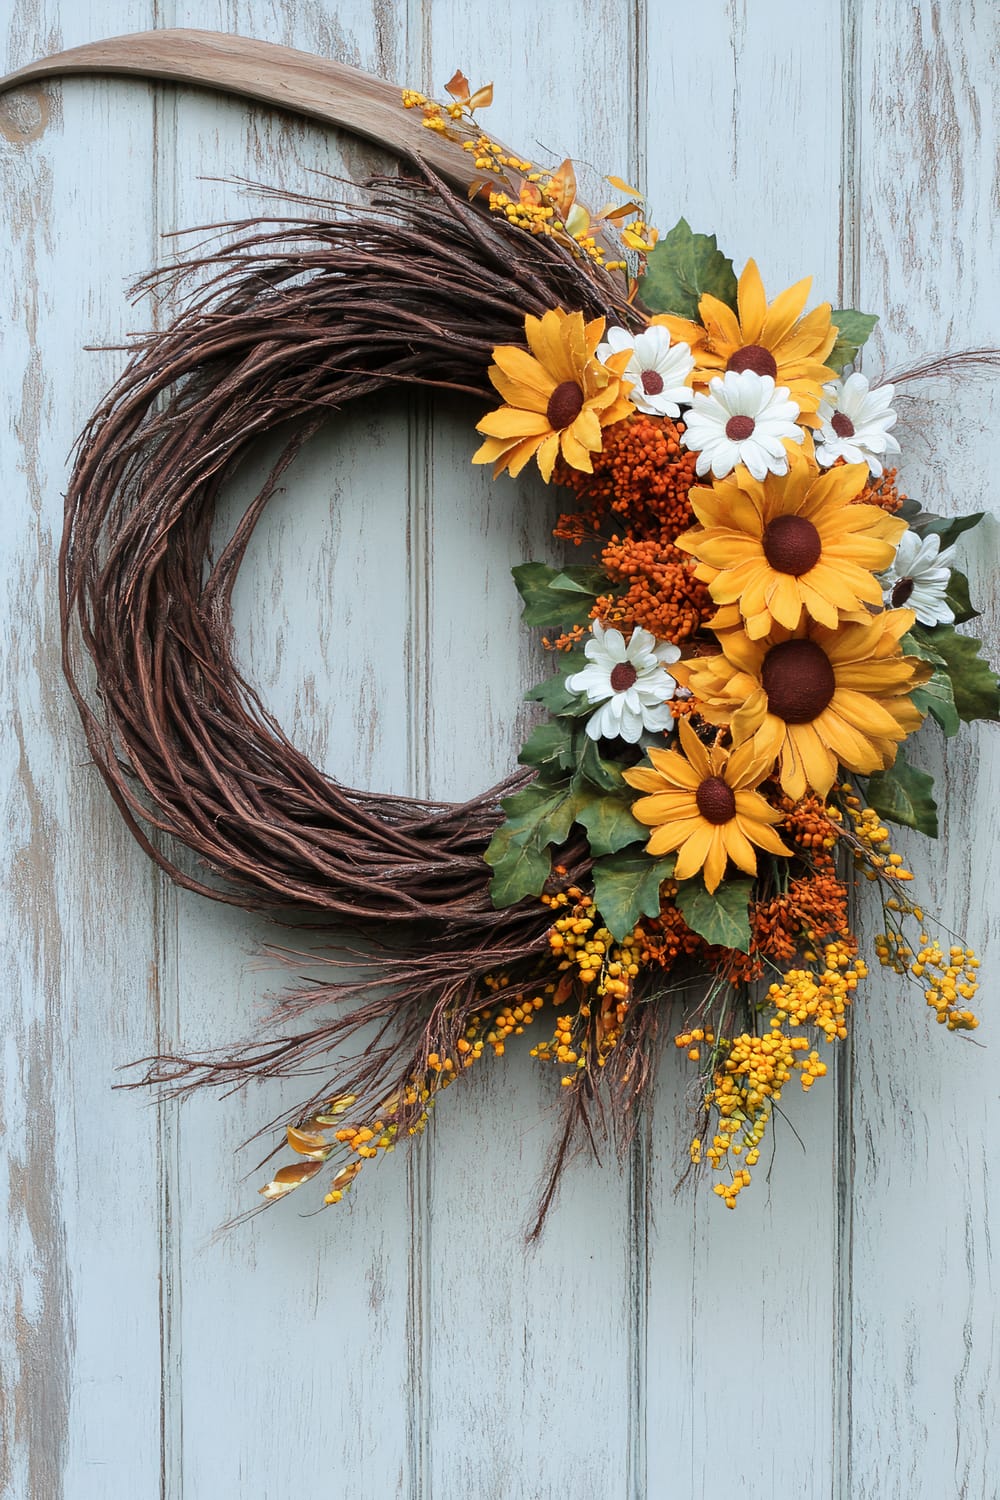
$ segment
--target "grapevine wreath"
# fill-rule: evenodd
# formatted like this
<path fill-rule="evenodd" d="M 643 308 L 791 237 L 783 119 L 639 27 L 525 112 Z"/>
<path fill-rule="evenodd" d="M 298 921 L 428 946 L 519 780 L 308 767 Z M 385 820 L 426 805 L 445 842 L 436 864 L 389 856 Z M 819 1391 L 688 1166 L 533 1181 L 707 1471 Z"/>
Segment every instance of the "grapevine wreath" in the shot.
<path fill-rule="evenodd" d="M 187 890 L 364 940 L 349 969 L 288 993 L 267 1035 L 210 1057 L 156 1057 L 146 1080 L 182 1090 L 289 1074 L 322 1080 L 286 1123 L 292 1157 L 261 1190 L 269 1201 L 321 1177 L 327 1203 L 339 1201 L 365 1162 L 422 1130 L 441 1091 L 520 1034 L 559 1073 L 565 1107 L 538 1224 L 573 1144 L 608 1129 L 626 1144 L 664 1038 L 686 1052 L 699 1083 L 690 1158 L 710 1164 L 721 1201 L 734 1207 L 785 1085 L 814 1086 L 866 970 L 848 908 L 854 883 L 871 881 L 884 908 L 877 960 L 917 986 L 947 1030 L 973 1030 L 977 962 L 973 948 L 940 938 L 919 905 L 888 824 L 938 833 L 931 777 L 910 763 L 903 744 L 930 719 L 949 738 L 967 721 L 1000 718 L 998 679 L 963 626 L 975 616 L 957 546 L 981 515 L 945 520 L 903 496 L 897 482 L 893 383 L 872 386 L 855 362 L 876 318 L 810 303 L 808 278 L 770 298 L 753 260 L 738 273 L 714 240 L 680 223 L 662 237 L 645 219 L 639 193 L 611 177 L 616 203 L 592 215 L 577 200 L 572 162 L 545 170 L 496 143 L 478 124 L 491 95 L 455 73 L 444 105 L 407 90 L 391 104 L 411 134 L 401 176 L 372 178 L 364 206 L 313 204 L 310 218 L 234 225 L 231 240 L 145 282 L 151 288 L 199 277 L 170 328 L 140 338 L 124 374 L 85 428 L 68 490 L 61 576 L 66 669 L 96 764 L 145 852 Z M 562 499 L 554 534 L 574 561 L 528 561 L 513 570 L 527 625 L 544 630 L 552 670 L 528 695 L 541 711 L 509 780 L 458 806 L 352 790 L 321 774 L 282 732 L 232 660 L 230 593 L 256 522 L 302 443 L 346 404 L 392 386 L 467 397 L 480 435 L 471 461 L 514 475 L 533 464 Z M 197 33 L 162 33 L 66 54 L 79 65 L 211 79 Z M 209 542 L 218 493 L 250 446 L 280 428 L 286 445 L 265 484 L 216 557 Z M 321 69 L 368 100 L 366 133 L 385 138 L 370 108 L 374 81 L 294 53 L 226 40 L 274 69 Z"/>

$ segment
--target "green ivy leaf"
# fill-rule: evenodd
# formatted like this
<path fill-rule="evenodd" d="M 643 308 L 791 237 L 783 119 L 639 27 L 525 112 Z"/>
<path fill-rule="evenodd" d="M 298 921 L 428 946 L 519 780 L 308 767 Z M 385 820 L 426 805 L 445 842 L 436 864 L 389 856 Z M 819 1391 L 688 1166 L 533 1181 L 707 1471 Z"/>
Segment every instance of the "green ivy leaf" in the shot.
<path fill-rule="evenodd" d="M 584 731 L 578 736 L 577 785 L 584 781 L 601 791 L 623 793 L 624 787 L 621 767 L 614 762 L 601 757 L 597 742 L 590 738 Z"/>
<path fill-rule="evenodd" d="M 937 652 L 931 642 L 927 628 L 916 623 L 910 631 L 901 638 L 901 647 L 905 655 L 915 656 L 922 660 L 941 666 L 945 664 L 945 658 Z"/>
<path fill-rule="evenodd" d="M 555 784 L 538 781 L 507 798 L 501 804 L 508 817 L 495 832 L 484 857 L 495 872 L 490 887 L 492 903 L 499 908 L 507 907 L 529 895 L 539 895 L 550 872 L 551 862 L 547 847 L 565 842 L 573 822 L 579 798 L 567 779 Z"/>
<path fill-rule="evenodd" d="M 611 586 L 611 581 L 603 570 L 597 567 L 585 565 L 567 566 L 551 580 L 550 588 L 561 591 L 586 594 L 593 600 L 599 595 L 608 592 Z"/>
<path fill-rule="evenodd" d="M 565 589 L 554 587 L 554 580 L 560 576 L 560 570 L 539 562 L 529 562 L 513 567 L 512 572 L 516 586 L 524 602 L 522 618 L 528 626 L 558 626 L 565 629 L 589 620 L 593 597 L 584 593 L 574 584 Z"/>
<path fill-rule="evenodd" d="M 933 777 L 908 764 L 902 751 L 897 749 L 896 762 L 884 771 L 872 775 L 868 780 L 866 796 L 869 804 L 881 817 L 901 825 L 913 828 L 931 837 L 937 837 L 938 831 L 937 807 L 933 797 Z"/>
<path fill-rule="evenodd" d="M 952 569 L 945 596 L 945 601 L 955 614 L 955 624 L 961 624 L 978 617 L 981 613 L 972 606 L 968 578 L 962 571 Z"/>
<path fill-rule="evenodd" d="M 961 722 L 956 708 L 951 679 L 945 670 L 938 668 L 924 685 L 914 690 L 911 696 L 914 703 L 921 711 L 930 713 L 941 727 L 946 737 L 951 737 L 958 733 Z"/>
<path fill-rule="evenodd" d="M 837 339 L 825 363 L 840 372 L 844 366 L 855 361 L 860 350 L 871 334 L 879 320 L 877 316 L 848 309 L 832 311 L 831 320 L 837 331 Z"/>
<path fill-rule="evenodd" d="M 594 858 L 614 853 L 630 845 L 647 839 L 650 831 L 632 815 L 630 802 L 613 796 L 591 796 L 577 807 L 576 821 L 586 829 L 591 853 Z"/>
<path fill-rule="evenodd" d="M 745 953 L 749 951 L 751 936 L 748 907 L 753 887 L 752 879 L 724 879 L 715 892 L 709 893 L 701 877 L 679 883 L 675 900 L 687 925 L 711 944 L 737 950 Z"/>
<path fill-rule="evenodd" d="M 979 654 L 981 643 L 978 639 L 960 634 L 950 625 L 940 625 L 927 632 L 932 647 L 941 657 L 952 684 L 955 705 L 960 718 L 967 722 L 982 719 L 996 721 L 1000 720 L 1000 685 L 991 664 Z"/>
<path fill-rule="evenodd" d="M 656 860 L 640 852 L 613 853 L 596 860 L 593 866 L 595 902 L 603 920 L 615 939 L 620 942 L 630 933 L 642 916 L 657 916 L 660 909 L 660 885 L 672 875 L 675 859 L 673 855 Z"/>
<path fill-rule="evenodd" d="M 560 653 L 556 673 L 527 691 L 524 696 L 527 701 L 541 702 L 553 716 L 579 717 L 592 711 L 593 707 L 588 701 L 585 694 L 571 692 L 566 685 L 567 678 L 584 667 L 587 662 L 581 650 L 568 653 Z"/>
<path fill-rule="evenodd" d="M 923 509 L 918 501 L 907 498 L 897 512 L 919 536 L 938 535 L 940 539 L 940 552 L 954 544 L 961 535 L 977 526 L 985 517 L 986 512 L 977 512 L 958 517 L 944 517 Z"/>
<path fill-rule="evenodd" d="M 575 764 L 576 756 L 572 726 L 563 719 L 551 719 L 535 727 L 524 744 L 518 757 L 519 763 L 540 768 L 557 767 L 562 770 L 571 770 Z"/>
<path fill-rule="evenodd" d="M 654 313 L 669 313 L 698 321 L 700 297 L 710 294 L 735 310 L 737 303 L 737 281 L 732 262 L 718 249 L 716 237 L 693 233 L 683 217 L 657 244 L 647 257 L 645 272 L 639 282 L 639 294 L 645 305 Z"/>

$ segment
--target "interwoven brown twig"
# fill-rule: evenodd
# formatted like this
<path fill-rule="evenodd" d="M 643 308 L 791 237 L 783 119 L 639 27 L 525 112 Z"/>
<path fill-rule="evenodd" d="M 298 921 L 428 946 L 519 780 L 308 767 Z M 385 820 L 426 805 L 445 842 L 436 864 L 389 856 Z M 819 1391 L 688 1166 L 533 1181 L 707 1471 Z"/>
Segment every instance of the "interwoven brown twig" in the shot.
<path fill-rule="evenodd" d="M 527 779 L 523 771 L 466 803 L 448 805 L 349 789 L 324 776 L 290 742 L 235 666 L 231 648 L 230 592 L 254 527 L 289 462 L 317 427 L 350 402 L 390 386 L 411 385 L 489 400 L 488 363 L 495 344 L 524 342 L 524 315 L 559 306 L 630 323 L 634 315 L 606 278 L 551 239 L 534 240 L 470 206 L 422 166 L 410 177 L 373 179 L 365 208 L 340 205 L 337 216 L 242 223 L 226 247 L 149 277 L 145 288 L 178 288 L 192 271 L 210 275 L 167 331 L 142 337 L 127 369 L 83 433 L 68 493 L 61 568 L 65 666 L 94 758 L 129 826 L 148 854 L 183 887 L 226 902 L 353 932 L 369 940 L 359 979 L 304 988 L 287 998 L 277 1034 L 207 1058 L 154 1058 L 146 1078 L 183 1088 L 241 1082 L 252 1076 L 319 1071 L 327 1075 L 303 1110 L 332 1091 L 348 1091 L 374 1104 L 425 1064 L 429 1050 L 448 1051 L 483 998 L 482 976 L 502 970 L 513 974 L 512 996 L 532 981 L 516 977 L 544 949 L 548 912 L 533 902 L 498 911 L 491 904 L 483 852 L 500 816 L 499 798 Z M 281 456 L 217 559 L 209 561 L 209 537 L 218 493 L 251 444 L 279 429 L 286 440 Z M 344 1075 L 329 1058 L 333 1046 L 373 1023 L 377 1032 Z M 563 854 L 573 875 L 587 873 L 586 843 L 581 839 Z M 175 840 L 196 854 L 206 874 L 182 867 Z M 311 1028 L 293 1033 L 290 1022 L 307 1012 Z M 96 675 L 96 696 L 86 687 L 88 657 Z"/>

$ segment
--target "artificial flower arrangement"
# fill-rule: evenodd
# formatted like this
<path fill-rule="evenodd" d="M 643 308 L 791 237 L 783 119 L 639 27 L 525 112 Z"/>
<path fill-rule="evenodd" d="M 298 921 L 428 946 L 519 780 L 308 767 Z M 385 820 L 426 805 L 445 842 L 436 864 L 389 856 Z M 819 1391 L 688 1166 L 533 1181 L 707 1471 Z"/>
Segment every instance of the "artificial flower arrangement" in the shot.
<path fill-rule="evenodd" d="M 586 564 L 525 563 L 513 571 L 528 625 L 547 628 L 558 670 L 527 695 L 548 709 L 519 754 L 535 779 L 503 802 L 505 817 L 486 851 L 496 906 L 538 899 L 550 909 L 549 953 L 510 1005 L 511 972 L 489 977 L 499 1003 L 477 1012 L 451 1057 L 432 1056 L 430 1096 L 489 1050 L 502 1055 L 508 1036 L 550 1025 L 531 1055 L 557 1065 L 565 1090 L 594 1091 L 604 1069 L 625 1093 L 663 1013 L 682 1012 L 672 1040 L 700 1070 L 701 1104 L 689 1154 L 718 1173 L 713 1190 L 730 1209 L 750 1180 L 773 1109 L 794 1077 L 807 1092 L 826 1072 L 825 1045 L 846 1038 L 851 996 L 867 972 L 848 909 L 857 876 L 877 884 L 885 919 L 874 946 L 878 962 L 920 985 L 937 1020 L 950 1031 L 975 1029 L 976 952 L 932 937 L 886 823 L 939 833 L 931 776 L 909 763 L 901 746 L 931 717 L 948 738 L 973 719 L 1000 719 L 998 680 L 973 639 L 955 630 L 976 616 L 954 544 L 983 514 L 946 520 L 903 496 L 896 483 L 893 384 L 874 387 L 853 365 L 877 318 L 824 303 L 807 312 L 810 278 L 769 299 L 754 260 L 738 276 L 712 236 L 693 234 L 683 219 L 665 238 L 639 218 L 639 194 L 611 178 L 633 201 L 603 217 L 621 225 L 634 262 L 609 262 L 594 236 L 594 220 L 575 203 L 572 163 L 542 174 L 478 132 L 471 144 L 477 168 L 504 181 L 484 184 L 491 208 L 532 234 L 560 237 L 604 273 L 630 270 L 630 302 L 639 315 L 629 328 L 558 306 L 525 320 L 525 343 L 495 347 L 489 376 L 504 404 L 477 423 L 484 440 L 472 460 L 516 477 L 530 463 L 571 497 L 553 535 L 588 553 Z M 403 100 L 439 132 L 483 102 L 457 74 L 448 107 L 407 91 Z M 395 1142 L 384 1121 L 337 1129 L 333 1136 L 365 1159 Z M 592 864 L 584 885 L 568 880 L 559 851 L 582 830 Z M 506 179 L 508 166 L 528 175 L 517 196 Z"/>
<path fill-rule="evenodd" d="M 308 980 L 285 997 L 270 1035 L 203 1057 L 154 1057 L 143 1081 L 184 1090 L 283 1075 L 322 1074 L 282 1136 L 296 1155 L 260 1190 L 268 1204 L 323 1176 L 328 1204 L 340 1201 L 365 1163 L 422 1131 L 441 1091 L 521 1034 L 561 1078 L 564 1116 L 535 1228 L 540 1227 L 573 1141 L 610 1123 L 620 1147 L 629 1141 L 664 1038 L 686 1053 L 700 1082 L 690 1158 L 711 1164 L 717 1196 L 732 1209 L 750 1177 L 785 1085 L 814 1086 L 867 969 L 848 910 L 855 881 L 870 881 L 882 899 L 877 961 L 916 984 L 948 1031 L 974 1030 L 977 959 L 972 948 L 933 936 L 887 824 L 938 834 L 932 782 L 902 747 L 931 718 L 947 738 L 975 719 L 1000 720 L 999 680 L 963 626 L 976 616 L 955 547 L 981 517 L 940 518 L 900 494 L 892 389 L 852 368 L 876 318 L 809 302 L 808 279 L 769 299 L 754 261 L 737 274 L 714 240 L 682 221 L 662 238 L 644 218 L 640 194 L 610 177 L 621 200 L 592 215 L 577 199 L 573 163 L 542 171 L 484 134 L 475 117 L 492 96 L 455 73 L 445 105 L 405 91 L 435 150 L 409 157 L 409 175 L 371 179 L 368 202 L 281 223 L 250 219 L 228 245 L 151 278 L 176 285 L 191 268 L 211 273 L 167 328 L 148 334 L 82 436 L 68 491 L 61 572 L 64 661 L 95 763 L 145 852 L 189 891 L 351 935 L 353 977 L 333 954 L 333 978 Z M 488 400 L 473 461 L 515 476 L 531 464 L 567 497 L 553 535 L 586 560 L 516 567 L 526 625 L 543 629 L 556 669 L 527 696 L 544 710 L 507 782 L 457 806 L 348 789 L 311 766 L 268 714 L 232 659 L 228 598 L 253 525 L 298 446 L 332 410 L 397 384 Z M 280 429 L 287 446 L 227 546 L 211 555 L 215 494 L 253 440 Z M 156 33 L 183 77 L 216 64 L 193 33 Z M 356 74 L 326 63 L 339 122 L 349 124 Z M 266 45 L 227 38 L 280 80 L 275 98 L 293 99 Z M 126 54 L 139 37 L 100 45 L 93 71 Z"/>

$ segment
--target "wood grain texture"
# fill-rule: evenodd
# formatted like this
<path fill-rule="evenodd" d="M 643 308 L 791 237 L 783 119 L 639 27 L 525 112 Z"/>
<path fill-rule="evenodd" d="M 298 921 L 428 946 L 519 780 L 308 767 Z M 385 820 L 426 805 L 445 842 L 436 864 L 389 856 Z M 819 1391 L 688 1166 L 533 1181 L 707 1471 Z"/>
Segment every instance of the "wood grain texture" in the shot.
<path fill-rule="evenodd" d="M 853 1323 L 851 1493 L 866 1500 L 989 1496 L 997 1487 L 998 1350 L 993 1252 L 1000 1220 L 990 1181 L 993 1143 L 1000 1121 L 995 1056 L 998 913 L 995 852 L 1000 752 L 998 727 L 981 725 L 946 746 L 935 730 L 922 734 L 918 754 L 940 788 L 943 838 L 937 848 L 915 834 L 906 845 L 930 914 L 943 926 L 944 943 L 966 934 L 983 956 L 982 1027 L 971 1043 L 935 1028 L 918 985 L 873 982 L 866 990 L 856 1028 L 854 1098 L 855 1171 L 852 1276 Z M 876 355 L 893 369 L 924 352 L 985 343 L 1000 347 L 998 150 L 1000 19 L 993 7 L 924 3 L 860 7 L 857 40 L 859 275 L 861 306 L 885 309 Z M 1000 534 L 989 481 L 993 434 L 1000 416 L 997 381 L 917 386 L 899 410 L 907 489 L 945 511 L 986 509 L 994 514 L 960 549 L 984 616 L 972 626 L 996 660 L 1000 639 L 995 587 L 1000 568 Z"/>
<path fill-rule="evenodd" d="M 4 102 L 0 159 L 3 199 L 3 513 L 0 753 L 3 758 L 3 1003 L 0 1009 L 4 1250 L 0 1255 L 0 1490 L 5 1499 L 158 1492 L 158 1317 L 154 1115 L 113 1091 L 115 1061 L 147 1050 L 151 1040 L 147 1003 L 153 972 L 152 881 L 92 781 L 84 745 L 61 687 L 56 571 L 67 450 L 96 393 L 115 375 L 119 356 L 85 351 L 82 345 L 122 336 L 122 278 L 153 254 L 147 142 L 136 152 L 136 127 L 148 137 L 151 108 L 145 91 L 124 111 L 104 83 L 67 104 L 49 93 Z M 119 185 L 137 184 L 135 210 L 109 236 L 102 192 L 70 143 L 98 134 L 119 166 Z M 11 64 L 58 44 L 73 19 L 42 3 L 22 9 Z M 128 24 L 141 10 L 111 3 L 108 18 Z M 92 233 L 68 236 L 61 226 L 88 223 Z"/>
<path fill-rule="evenodd" d="M 988 1155 L 999 1112 L 989 1051 L 929 1028 L 920 995 L 871 981 L 858 1009 L 854 1055 L 806 1101 L 789 1098 L 770 1183 L 761 1169 L 736 1214 L 725 1214 L 704 1183 L 675 1191 L 690 1125 L 684 1062 L 665 1058 L 654 1105 L 626 1168 L 574 1162 L 541 1245 L 527 1251 L 521 1239 L 560 1090 L 522 1046 L 443 1096 L 427 1140 L 366 1173 L 348 1203 L 320 1215 L 296 1199 L 218 1238 L 216 1226 L 251 1202 L 271 1136 L 238 1153 L 241 1140 L 295 1096 L 282 1088 L 156 1110 L 112 1089 L 115 1064 L 163 1045 L 206 1046 L 250 1029 L 284 976 L 261 948 L 286 932 L 173 890 L 133 850 L 85 757 L 59 676 L 52 566 L 69 442 L 123 360 L 82 350 L 170 316 L 171 305 L 128 307 L 126 282 L 177 247 L 165 233 L 254 212 L 260 202 L 237 179 L 321 194 L 388 159 L 347 133 L 181 83 L 173 89 L 85 79 L 35 84 L 0 100 L 4 355 L 3 715 L 5 915 L 2 1108 L 8 1244 L 0 1274 L 0 1495 L 3 1500 L 187 1500 L 322 1493 L 411 1500 L 721 1500 L 988 1497 L 996 1486 L 997 1368 Z M 813 270 L 815 294 L 884 312 L 871 368 L 965 343 L 997 342 L 997 18 L 983 4 L 845 0 L 803 20 L 792 0 L 708 0 L 677 15 L 647 1 L 583 0 L 558 12 L 511 0 L 501 22 L 465 0 L 104 0 L 95 18 L 61 0 L 17 0 L 1 66 L 148 27 L 240 33 L 437 93 L 455 67 L 498 88 L 489 126 L 538 160 L 583 159 L 583 195 L 601 202 L 603 172 L 646 180 L 654 220 L 714 231 L 737 263 L 754 254 L 771 291 Z M 526 719 L 520 694 L 540 670 L 508 577 L 513 561 L 546 556 L 557 497 L 531 478 L 494 484 L 471 468 L 468 414 L 380 400 L 332 427 L 306 448 L 257 530 L 235 594 L 240 660 L 285 727 L 318 764 L 351 782 L 458 797 L 508 770 Z M 991 871 L 1000 771 L 995 729 L 943 751 L 931 732 L 922 753 L 947 797 L 947 849 L 911 848 L 944 921 L 983 941 L 986 976 L 1000 964 Z M 900 419 L 907 487 L 937 508 L 982 508 L 1000 402 L 985 382 L 919 394 Z M 1000 538 L 996 525 L 965 551 L 981 599 L 994 593 Z M 267 461 L 262 451 L 236 480 L 219 517 L 220 537 Z M 980 626 L 997 655 L 994 603 Z"/>

